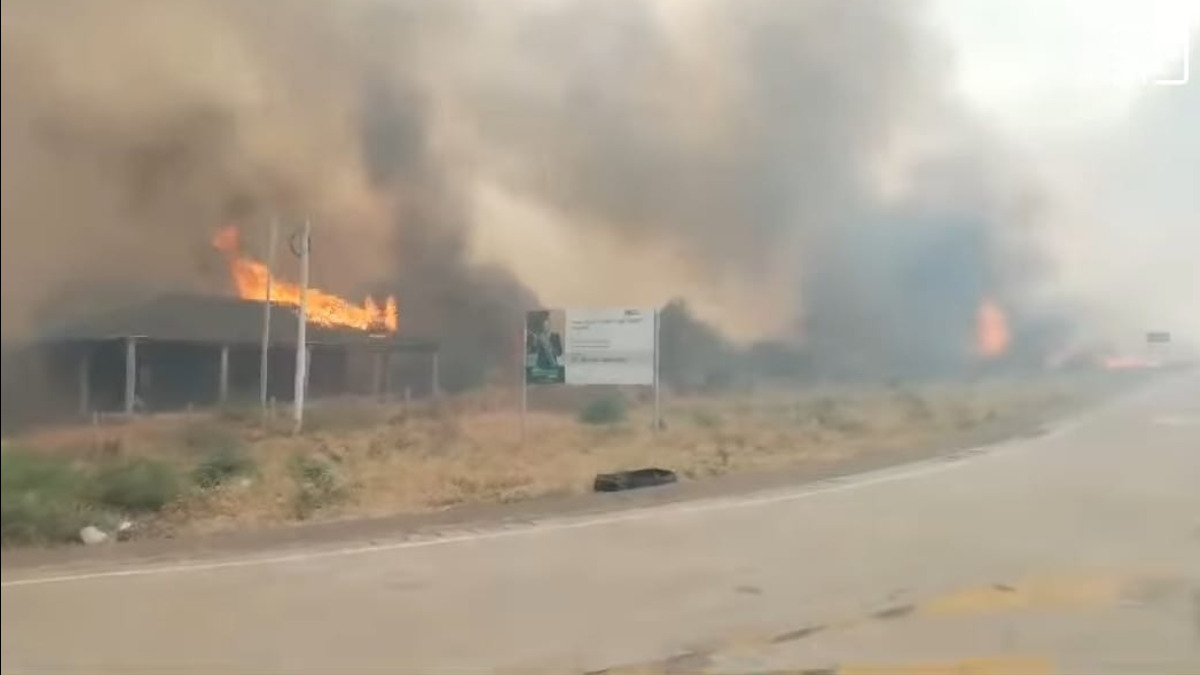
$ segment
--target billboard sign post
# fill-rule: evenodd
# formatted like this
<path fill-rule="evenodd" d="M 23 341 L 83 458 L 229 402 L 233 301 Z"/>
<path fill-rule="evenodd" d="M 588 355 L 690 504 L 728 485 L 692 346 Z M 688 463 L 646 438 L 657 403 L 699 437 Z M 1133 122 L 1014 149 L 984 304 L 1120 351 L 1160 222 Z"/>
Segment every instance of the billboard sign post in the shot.
<path fill-rule="evenodd" d="M 591 308 L 558 310 L 540 309 L 526 312 L 525 323 L 522 398 L 522 428 L 526 409 L 526 390 L 529 385 L 546 385 L 550 384 L 652 386 L 654 390 L 654 429 L 660 428 L 659 362 L 658 349 L 659 319 L 657 310 L 648 308 Z"/>
<path fill-rule="evenodd" d="M 1169 363 L 1172 349 L 1172 334 L 1168 331 L 1157 330 L 1146 332 L 1146 346 L 1149 358 L 1153 361 L 1163 364 Z"/>

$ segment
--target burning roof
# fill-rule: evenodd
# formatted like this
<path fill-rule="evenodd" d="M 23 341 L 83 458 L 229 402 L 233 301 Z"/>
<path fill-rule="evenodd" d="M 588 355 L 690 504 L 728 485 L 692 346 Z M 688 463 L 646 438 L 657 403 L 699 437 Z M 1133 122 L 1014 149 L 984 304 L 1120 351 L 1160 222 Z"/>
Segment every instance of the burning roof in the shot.
<path fill-rule="evenodd" d="M 263 324 L 263 303 L 259 301 L 201 295 L 167 295 L 143 304 L 127 307 L 78 321 L 60 325 L 43 332 L 39 341 L 47 342 L 98 341 L 134 337 L 152 340 L 201 343 L 238 344 L 260 344 Z M 432 351 L 437 348 L 433 342 L 400 337 L 388 332 L 374 333 L 346 327 L 323 325 L 310 319 L 306 339 L 309 344 L 374 346 L 393 350 Z M 295 344 L 298 315 L 289 308 L 276 306 L 271 315 L 270 341 L 277 345 Z"/>
<path fill-rule="evenodd" d="M 241 250 L 239 230 L 232 225 L 219 230 L 213 240 L 214 247 L 224 255 L 239 296 L 244 299 L 265 302 L 270 295 L 271 302 L 290 307 L 300 307 L 302 294 L 300 286 L 275 278 L 267 265 L 245 255 Z M 316 324 L 392 333 L 398 330 L 398 311 L 395 296 L 388 296 L 382 306 L 369 296 L 360 306 L 338 296 L 310 287 L 306 293 L 308 302 L 306 309 L 309 321 Z"/>

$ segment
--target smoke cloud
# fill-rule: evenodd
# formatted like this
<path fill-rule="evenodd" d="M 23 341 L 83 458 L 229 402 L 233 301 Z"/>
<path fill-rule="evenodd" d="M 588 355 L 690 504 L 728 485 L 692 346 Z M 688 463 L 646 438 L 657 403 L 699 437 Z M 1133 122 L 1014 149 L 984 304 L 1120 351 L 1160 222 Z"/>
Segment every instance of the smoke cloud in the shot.
<path fill-rule="evenodd" d="M 90 5 L 52 0 L 3 4 L 3 324 L 6 337 L 27 334 L 40 322 L 171 288 L 208 292 L 226 291 L 223 266 L 207 245 L 214 227 L 231 220 L 246 225 L 250 244 L 270 214 L 315 218 L 314 283 L 338 293 L 398 292 L 402 329 L 447 339 L 450 386 L 474 383 L 510 355 L 518 311 L 533 304 L 660 303 L 677 296 L 731 339 L 779 338 L 811 346 L 852 367 L 957 363 L 967 356 L 975 311 L 983 296 L 997 298 L 1020 324 L 1045 268 L 1032 243 L 1041 199 L 1021 168 L 958 110 L 946 90 L 945 55 L 922 22 L 921 4 L 873 0 L 626 2 L 532 0 L 515 5 L 461 1 L 253 3 L 125 0 Z"/>
<path fill-rule="evenodd" d="M 1200 350 L 1200 225 L 1200 198 L 1196 190 L 1196 177 L 1200 171 L 1200 88 L 1194 80 L 1200 69 L 1200 33 L 1192 33 L 1189 70 L 1193 81 L 1185 86 L 1144 88 L 1127 117 L 1067 146 L 1055 148 L 1052 158 L 1062 175 L 1070 177 L 1057 189 L 1063 214 L 1052 229 L 1052 246 L 1065 290 L 1090 309 L 1092 334 L 1111 341 L 1114 350 L 1138 347 L 1146 331 L 1169 331 L 1181 347 Z M 1179 62 L 1169 72 L 1178 73 Z"/>

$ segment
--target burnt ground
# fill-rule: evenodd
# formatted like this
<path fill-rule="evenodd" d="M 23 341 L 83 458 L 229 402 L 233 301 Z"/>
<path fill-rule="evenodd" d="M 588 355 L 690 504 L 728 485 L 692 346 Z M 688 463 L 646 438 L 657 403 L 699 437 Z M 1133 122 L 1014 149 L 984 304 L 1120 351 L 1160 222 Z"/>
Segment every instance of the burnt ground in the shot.
<path fill-rule="evenodd" d="M 950 460 L 987 450 L 989 446 L 1014 438 L 1036 436 L 1049 432 L 1054 425 L 1100 405 L 1133 386 L 1127 379 L 1085 395 L 1072 401 L 1019 418 L 1006 420 L 945 438 L 941 442 L 914 447 L 862 453 L 841 461 L 766 471 L 754 471 L 625 492 L 534 498 L 515 503 L 456 506 L 439 512 L 400 515 L 377 518 L 331 520 L 265 528 L 254 528 L 209 534 L 138 540 L 92 547 L 78 546 L 7 549 L 0 555 L 0 566 L 5 572 L 36 567 L 62 572 L 73 568 L 158 563 L 251 554 L 285 555 L 291 550 L 360 544 L 366 546 L 413 538 L 526 524 L 548 518 L 576 517 L 799 486 L 941 457 Z"/>

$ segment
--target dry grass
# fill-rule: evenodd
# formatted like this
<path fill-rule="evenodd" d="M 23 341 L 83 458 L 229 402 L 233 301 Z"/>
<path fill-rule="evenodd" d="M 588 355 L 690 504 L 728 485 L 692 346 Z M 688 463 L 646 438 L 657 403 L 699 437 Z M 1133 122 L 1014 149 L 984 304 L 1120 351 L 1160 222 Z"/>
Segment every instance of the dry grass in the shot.
<path fill-rule="evenodd" d="M 802 393 L 775 391 L 717 397 L 673 398 L 664 403 L 665 429 L 652 431 L 651 408 L 643 395 L 628 394 L 629 415 L 617 425 L 585 425 L 576 420 L 578 407 L 597 394 L 559 389 L 535 392 L 523 443 L 515 393 L 495 389 L 434 403 L 403 405 L 347 404 L 314 411 L 311 428 L 301 437 L 216 414 L 154 418 L 118 426 L 51 430 L 21 440 L 21 445 L 82 460 L 115 456 L 157 456 L 191 472 L 204 462 L 211 445 L 224 447 L 232 433 L 253 469 L 217 485 L 195 485 L 153 519 L 157 528 L 211 530 L 316 517 L 367 516 L 434 510 L 465 503 L 506 502 L 544 495 L 586 492 L 597 472 L 648 466 L 672 468 L 688 479 L 801 464 L 838 462 L 863 453 L 915 446 L 1063 401 L 1079 389 L 1072 383 L 1044 381 L 941 385 L 924 387 L 827 388 Z"/>

